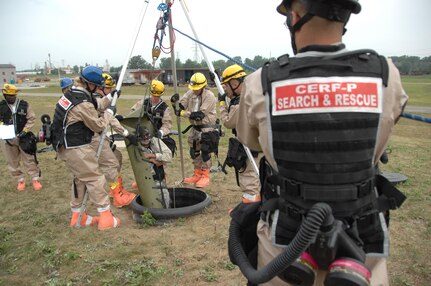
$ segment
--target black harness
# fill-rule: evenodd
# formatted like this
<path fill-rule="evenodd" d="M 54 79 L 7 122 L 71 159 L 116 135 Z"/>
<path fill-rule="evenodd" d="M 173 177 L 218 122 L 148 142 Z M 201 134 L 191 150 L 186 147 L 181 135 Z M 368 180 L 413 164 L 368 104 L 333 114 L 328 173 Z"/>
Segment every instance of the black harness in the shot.
<path fill-rule="evenodd" d="M 90 143 L 94 132 L 81 121 L 70 124 L 67 123 L 67 115 L 74 107 L 83 102 L 90 102 L 94 104 L 93 98 L 82 91 L 77 89 L 71 89 L 59 99 L 56 105 L 54 115 L 53 124 L 51 125 L 52 131 L 52 143 L 55 150 L 58 150 L 59 146 L 64 146 L 66 149 L 80 147 Z"/>
<path fill-rule="evenodd" d="M 6 125 L 14 125 L 16 134 L 20 133 L 23 129 L 25 125 L 27 122 L 27 114 L 28 104 L 26 101 L 17 99 L 16 110 L 13 114 L 5 99 L 0 102 L 0 121 L 4 123 Z"/>
<path fill-rule="evenodd" d="M 165 111 L 168 106 L 164 101 L 162 101 L 153 108 L 152 108 L 149 97 L 148 98 L 144 100 L 144 104 L 143 104 L 145 112 L 149 119 L 153 124 L 157 131 L 158 130 L 162 127 L 163 122 L 162 121 Z"/>
<path fill-rule="evenodd" d="M 326 57 L 300 57 L 290 58 L 286 55 L 282 56 L 276 61 L 265 64 L 262 70 L 262 85 L 264 94 L 268 95 L 270 128 L 269 132 L 272 149 L 278 170 L 274 170 L 265 160 L 261 161 L 260 171 L 261 177 L 264 219 L 272 223 L 276 244 L 287 245 L 295 235 L 305 214 L 316 202 L 324 202 L 330 205 L 336 218 L 344 222 L 348 227 L 347 233 L 367 252 L 383 252 L 384 235 L 380 220 L 379 213 L 399 207 L 406 198 L 382 177 L 376 176 L 374 157 L 382 106 L 383 86 L 387 86 L 388 76 L 388 67 L 385 58 L 370 50 L 359 50 Z"/>

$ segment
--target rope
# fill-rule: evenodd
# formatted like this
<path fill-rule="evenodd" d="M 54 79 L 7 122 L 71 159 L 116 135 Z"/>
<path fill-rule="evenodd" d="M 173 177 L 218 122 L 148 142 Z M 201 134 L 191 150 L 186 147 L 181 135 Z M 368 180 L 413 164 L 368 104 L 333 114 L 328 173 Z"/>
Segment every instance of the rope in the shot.
<path fill-rule="evenodd" d="M 421 121 L 428 123 L 431 123 L 431 118 L 429 118 L 413 114 L 403 113 L 401 113 L 401 116 L 406 118 L 414 120 Z"/>
<path fill-rule="evenodd" d="M 173 30 L 179 33 L 197 43 L 222 56 L 239 65 L 247 69 L 252 71 L 256 71 L 256 68 L 252 67 L 233 58 L 215 49 L 196 39 L 173 27 L 172 28 Z M 422 116 L 411 114 L 405 113 L 401 113 L 401 115 L 399 116 L 406 118 L 414 120 L 426 122 L 427 123 L 431 123 L 431 118 L 427 118 Z M 165 25 L 169 26 L 169 24 L 165 23 Z"/>
<path fill-rule="evenodd" d="M 196 39 L 188 35 L 173 27 L 172 28 L 172 29 L 195 42 L 222 56 L 243 67 L 249 70 L 253 71 L 257 70 L 256 69 L 231 57 L 215 49 Z M 169 26 L 169 24 L 165 24 L 168 26 Z"/>

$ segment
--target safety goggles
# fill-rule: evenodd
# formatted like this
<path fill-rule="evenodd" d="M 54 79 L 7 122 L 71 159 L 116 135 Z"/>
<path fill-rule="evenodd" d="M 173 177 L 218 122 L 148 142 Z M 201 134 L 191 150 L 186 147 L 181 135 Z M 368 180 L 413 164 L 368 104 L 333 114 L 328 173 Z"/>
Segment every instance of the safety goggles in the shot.
<path fill-rule="evenodd" d="M 190 81 L 190 85 L 193 86 L 201 85 L 205 83 L 207 81 L 202 82 Z"/>

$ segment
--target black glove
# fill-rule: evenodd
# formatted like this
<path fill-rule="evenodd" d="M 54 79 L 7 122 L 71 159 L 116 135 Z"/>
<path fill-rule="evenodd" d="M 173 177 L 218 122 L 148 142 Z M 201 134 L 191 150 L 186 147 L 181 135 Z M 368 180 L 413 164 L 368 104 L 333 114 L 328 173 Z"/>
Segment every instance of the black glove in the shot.
<path fill-rule="evenodd" d="M 191 112 L 190 116 L 188 117 L 191 119 L 197 121 L 201 121 L 205 116 L 205 114 L 201 111 L 197 111 L 195 112 Z"/>
<path fill-rule="evenodd" d="M 218 94 L 218 101 L 226 101 L 226 94 L 224 93 L 222 94 Z"/>
<path fill-rule="evenodd" d="M 124 117 L 122 115 L 118 114 L 114 116 L 116 117 L 115 118 L 120 122 L 124 120 Z"/>
<path fill-rule="evenodd" d="M 115 115 L 117 110 L 116 107 L 117 106 L 110 106 L 105 110 L 109 111 L 107 110 L 111 110 L 113 115 Z"/>
<path fill-rule="evenodd" d="M 171 103 L 174 103 L 178 101 L 179 99 L 179 94 L 178 93 L 174 93 L 176 94 L 172 95 L 171 99 Z"/>
<path fill-rule="evenodd" d="M 28 133 L 26 131 L 22 130 L 17 136 L 18 138 L 22 138 L 26 136 L 25 135 Z"/>
<path fill-rule="evenodd" d="M 125 137 L 129 140 L 130 143 L 134 145 L 138 145 L 138 140 L 137 136 L 133 134 L 129 134 L 129 135 Z"/>
<path fill-rule="evenodd" d="M 220 78 L 218 73 L 216 72 L 218 71 L 211 72 L 210 70 L 209 75 L 209 76 L 212 82 L 215 82 L 215 78 L 217 75 L 218 80 Z"/>
<path fill-rule="evenodd" d="M 121 90 L 117 90 L 115 89 L 112 91 L 111 92 L 112 97 L 114 97 L 115 93 L 117 93 L 117 100 L 119 98 L 121 94 Z"/>
<path fill-rule="evenodd" d="M 384 151 L 380 158 L 380 160 L 383 164 L 387 164 L 388 162 L 388 153 L 385 151 Z"/>
<path fill-rule="evenodd" d="M 213 72 L 209 72 L 209 74 L 210 80 L 214 82 L 215 80 L 215 76 Z"/>

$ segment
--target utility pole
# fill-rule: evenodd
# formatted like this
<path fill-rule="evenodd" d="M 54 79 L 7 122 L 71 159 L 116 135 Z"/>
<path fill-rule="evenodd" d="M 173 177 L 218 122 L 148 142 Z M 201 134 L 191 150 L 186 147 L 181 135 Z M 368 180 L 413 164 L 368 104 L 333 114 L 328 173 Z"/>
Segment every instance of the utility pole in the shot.
<path fill-rule="evenodd" d="M 48 70 L 47 74 L 51 74 L 52 67 L 51 56 L 49 52 L 48 55 Z"/>

